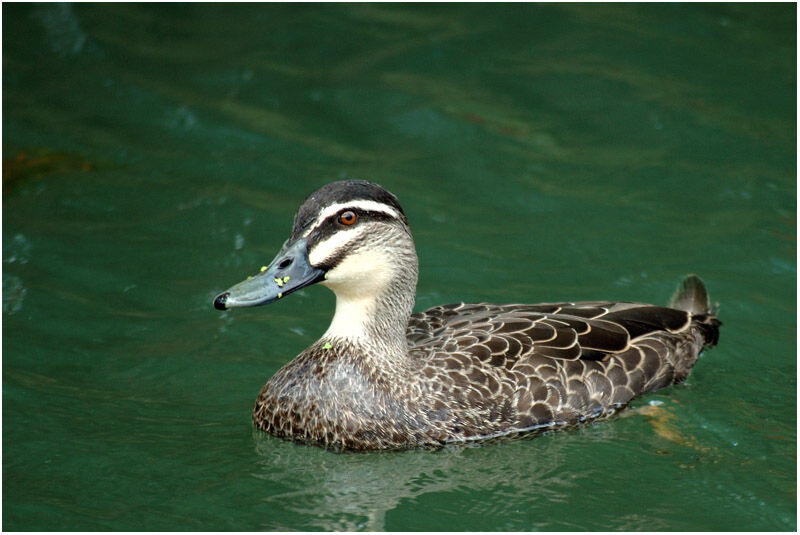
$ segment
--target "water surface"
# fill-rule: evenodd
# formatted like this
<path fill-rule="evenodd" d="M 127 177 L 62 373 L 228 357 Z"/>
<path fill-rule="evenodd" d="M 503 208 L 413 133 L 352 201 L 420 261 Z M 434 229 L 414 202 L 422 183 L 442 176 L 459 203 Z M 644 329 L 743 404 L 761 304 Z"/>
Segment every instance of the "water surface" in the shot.
<path fill-rule="evenodd" d="M 3 17 L 3 528 L 7 530 L 796 530 L 796 8 L 793 4 L 635 5 L 274 5 L 4 4 Z M 288 235 L 292 215 L 307 194 L 326 182 L 347 177 L 371 178 L 398 194 L 417 240 L 421 268 L 417 309 L 454 301 L 532 302 L 580 299 L 616 299 L 666 303 L 676 284 L 691 271 L 704 278 L 724 322 L 719 346 L 703 355 L 687 383 L 645 397 L 612 421 L 528 440 L 468 448 L 374 454 L 339 454 L 277 440 L 252 430 L 249 410 L 264 380 L 323 332 L 332 313 L 333 296 L 317 286 L 267 308 L 220 313 L 211 308 L 212 297 L 268 262 Z"/>

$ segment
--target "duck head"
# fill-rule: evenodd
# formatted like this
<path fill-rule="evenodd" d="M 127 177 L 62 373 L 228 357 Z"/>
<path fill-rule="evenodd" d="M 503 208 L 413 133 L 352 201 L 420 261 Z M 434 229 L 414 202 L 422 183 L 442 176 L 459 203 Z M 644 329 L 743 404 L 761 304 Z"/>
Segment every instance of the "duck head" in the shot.
<path fill-rule="evenodd" d="M 220 310 L 263 305 L 274 302 L 300 289 L 320 282 L 334 291 L 337 297 L 337 310 L 331 329 L 343 332 L 361 328 L 375 315 L 382 302 L 388 301 L 404 315 L 411 312 L 417 277 L 417 257 L 406 217 L 395 196 L 377 184 L 363 181 L 350 180 L 331 183 L 312 193 L 303 203 L 295 216 L 291 235 L 274 259 L 257 274 L 221 293 L 214 300 L 214 307 Z"/>

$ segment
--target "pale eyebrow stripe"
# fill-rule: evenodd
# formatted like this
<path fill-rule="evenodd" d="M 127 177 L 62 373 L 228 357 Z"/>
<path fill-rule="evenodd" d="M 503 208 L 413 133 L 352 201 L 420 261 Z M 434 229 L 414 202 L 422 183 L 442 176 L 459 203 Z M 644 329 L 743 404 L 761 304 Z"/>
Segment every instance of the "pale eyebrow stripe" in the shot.
<path fill-rule="evenodd" d="M 375 212 L 380 212 L 394 218 L 401 219 L 398 211 L 384 203 L 368 200 L 357 200 L 344 203 L 338 203 L 325 207 L 320 213 L 314 223 L 308 230 L 303 233 L 302 237 L 306 237 L 314 230 L 318 227 L 328 218 L 346 208 Z"/>

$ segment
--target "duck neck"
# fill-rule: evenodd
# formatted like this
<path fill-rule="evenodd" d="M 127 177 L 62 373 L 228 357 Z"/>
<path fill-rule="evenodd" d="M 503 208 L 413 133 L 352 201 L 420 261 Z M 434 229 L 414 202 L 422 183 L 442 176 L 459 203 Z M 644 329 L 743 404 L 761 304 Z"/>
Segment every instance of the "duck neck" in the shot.
<path fill-rule="evenodd" d="M 369 284 L 359 285 L 330 285 L 336 296 L 336 308 L 334 317 L 322 339 L 334 345 L 345 344 L 357 348 L 361 354 L 371 358 L 389 359 L 396 365 L 408 358 L 407 327 L 409 318 L 413 310 L 418 271 L 416 254 L 403 259 L 396 259 L 394 272 L 384 278 L 384 282 L 372 280 Z"/>

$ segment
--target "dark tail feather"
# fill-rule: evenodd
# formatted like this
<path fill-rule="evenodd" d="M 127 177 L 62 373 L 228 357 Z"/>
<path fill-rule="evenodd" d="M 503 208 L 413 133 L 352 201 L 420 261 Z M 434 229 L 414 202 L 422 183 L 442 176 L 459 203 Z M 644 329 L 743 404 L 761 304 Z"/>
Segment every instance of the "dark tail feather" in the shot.
<path fill-rule="evenodd" d="M 702 281 L 696 275 L 688 275 L 678 287 L 671 299 L 669 306 L 676 309 L 688 311 L 694 315 L 705 314 L 709 314 L 712 312 L 709 297 Z"/>
<path fill-rule="evenodd" d="M 698 326 L 703 333 L 707 345 L 716 345 L 719 337 L 719 328 L 722 324 L 717 318 L 711 304 L 710 299 L 703 283 L 700 278 L 694 275 L 690 275 L 685 278 L 671 298 L 669 307 L 687 311 L 692 314 L 694 323 Z"/>

